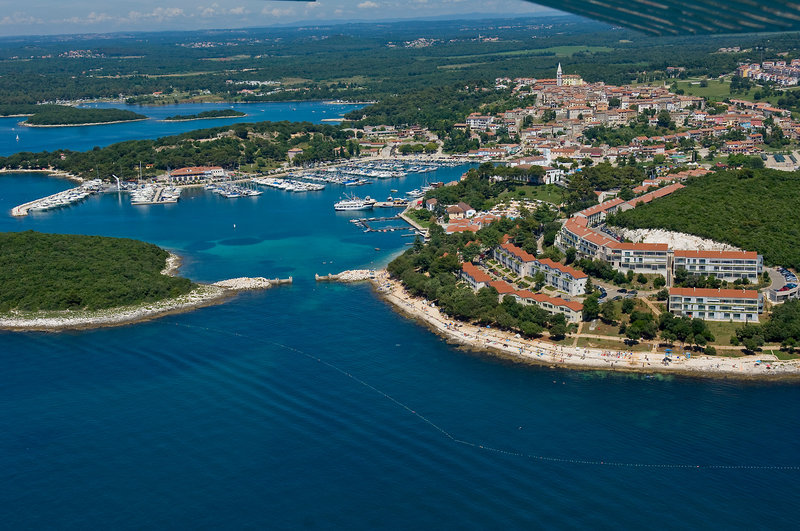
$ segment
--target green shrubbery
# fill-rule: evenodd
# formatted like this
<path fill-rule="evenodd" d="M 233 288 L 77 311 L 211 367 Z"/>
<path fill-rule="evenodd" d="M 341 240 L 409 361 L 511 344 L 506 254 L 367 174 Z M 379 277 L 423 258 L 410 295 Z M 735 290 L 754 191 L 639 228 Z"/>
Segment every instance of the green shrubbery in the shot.
<path fill-rule="evenodd" d="M 796 244 L 800 230 L 800 218 L 795 214 L 800 203 L 800 172 L 793 173 L 774 170 L 745 170 L 720 172 L 689 181 L 687 187 L 666 197 L 613 216 L 610 221 L 618 225 L 631 228 L 660 228 L 693 234 L 732 244 L 742 248 L 763 254 L 767 263 L 800 268 L 800 247 Z"/>
<path fill-rule="evenodd" d="M 155 245 L 134 240 L 93 236 L 44 234 L 28 231 L 17 233 L 0 233 L 0 311 L 18 310 L 26 311 L 82 309 L 94 310 L 155 301 L 188 293 L 195 287 L 188 279 L 161 275 L 168 253 Z"/>

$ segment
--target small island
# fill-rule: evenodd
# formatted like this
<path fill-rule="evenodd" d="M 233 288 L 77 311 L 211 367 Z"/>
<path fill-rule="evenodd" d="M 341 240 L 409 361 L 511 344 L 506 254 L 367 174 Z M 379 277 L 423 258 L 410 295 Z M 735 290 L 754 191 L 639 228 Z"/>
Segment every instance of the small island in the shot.
<path fill-rule="evenodd" d="M 229 118 L 246 116 L 246 113 L 230 109 L 222 109 L 220 110 L 215 110 L 205 111 L 197 114 L 185 115 L 177 115 L 168 117 L 163 120 L 167 121 L 185 121 L 220 118 Z"/>
<path fill-rule="evenodd" d="M 34 127 L 51 127 L 96 125 L 146 120 L 146 116 L 127 110 L 113 108 L 107 109 L 84 108 L 55 105 L 48 105 L 36 110 L 22 125 Z"/>
<path fill-rule="evenodd" d="M 220 303 L 237 291 L 269 288 L 273 284 L 287 281 L 252 278 L 233 279 L 209 285 L 199 284 L 175 275 L 180 261 L 179 257 L 153 244 L 130 239 L 95 236 L 47 234 L 28 231 L 15 233 L 0 233 L 0 325 L 0 329 L 21 330 L 54 330 L 93 328 L 131 323 Z"/>

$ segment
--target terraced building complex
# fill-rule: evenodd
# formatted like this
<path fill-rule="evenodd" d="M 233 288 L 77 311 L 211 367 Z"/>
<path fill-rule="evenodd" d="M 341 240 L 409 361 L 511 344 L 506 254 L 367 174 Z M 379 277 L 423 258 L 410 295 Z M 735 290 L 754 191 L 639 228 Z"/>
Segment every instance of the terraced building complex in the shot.
<path fill-rule="evenodd" d="M 686 315 L 706 320 L 744 322 L 758 323 L 758 314 L 763 310 L 761 296 L 756 290 L 729 289 L 672 288 L 670 288 L 669 293 L 669 311 L 678 316 Z"/>

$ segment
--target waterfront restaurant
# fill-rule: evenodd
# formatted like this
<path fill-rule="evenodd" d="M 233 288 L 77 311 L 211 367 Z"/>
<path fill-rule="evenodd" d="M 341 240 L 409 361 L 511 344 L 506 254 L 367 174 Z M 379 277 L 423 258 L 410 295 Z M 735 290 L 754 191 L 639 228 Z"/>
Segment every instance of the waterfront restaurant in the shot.
<path fill-rule="evenodd" d="M 177 183 L 182 183 L 201 182 L 207 180 L 221 179 L 227 176 L 225 171 L 222 167 L 216 166 L 201 166 L 197 167 L 186 167 L 174 170 L 170 174 L 171 179 Z"/>

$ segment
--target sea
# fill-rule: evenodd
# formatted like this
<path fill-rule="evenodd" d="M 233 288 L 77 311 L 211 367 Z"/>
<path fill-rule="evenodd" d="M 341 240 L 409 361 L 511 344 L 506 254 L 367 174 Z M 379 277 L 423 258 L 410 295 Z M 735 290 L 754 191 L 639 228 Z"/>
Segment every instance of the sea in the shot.
<path fill-rule="evenodd" d="M 0 333 L 0 527 L 10 529 L 344 529 L 743 528 L 796 529 L 799 511 L 800 387 L 795 385 L 567 370 L 525 365 L 453 347 L 423 326 L 396 313 L 366 285 L 316 283 L 313 274 L 384 265 L 412 241 L 400 232 L 364 233 L 349 220 L 365 213 L 336 213 L 331 206 L 346 190 L 329 184 L 325 191 L 303 194 L 267 189 L 258 197 L 226 199 L 202 190 L 186 191 L 177 205 L 132 206 L 122 194 L 94 196 L 78 206 L 16 219 L 9 216 L 12 206 L 70 187 L 70 182 L 33 174 L 0 175 L 0 232 L 29 230 L 137 238 L 169 248 L 184 257 L 180 273 L 202 283 L 238 276 L 294 277 L 294 284 L 237 296 L 225 304 L 123 327 L 52 333 Z M 432 181 L 456 180 L 466 167 L 385 180 L 347 191 L 382 199 Z M 50 131 L 36 151 L 58 145 L 104 145 L 110 125 Z M 265 105 L 264 119 L 288 119 L 282 104 Z M 297 119 L 324 113 L 330 106 L 309 102 Z M 130 135 L 159 136 L 164 126 L 154 120 L 152 129 Z M 147 123 L 124 125 L 114 139 Z M 181 106 L 182 113 L 198 112 L 197 107 Z"/>

